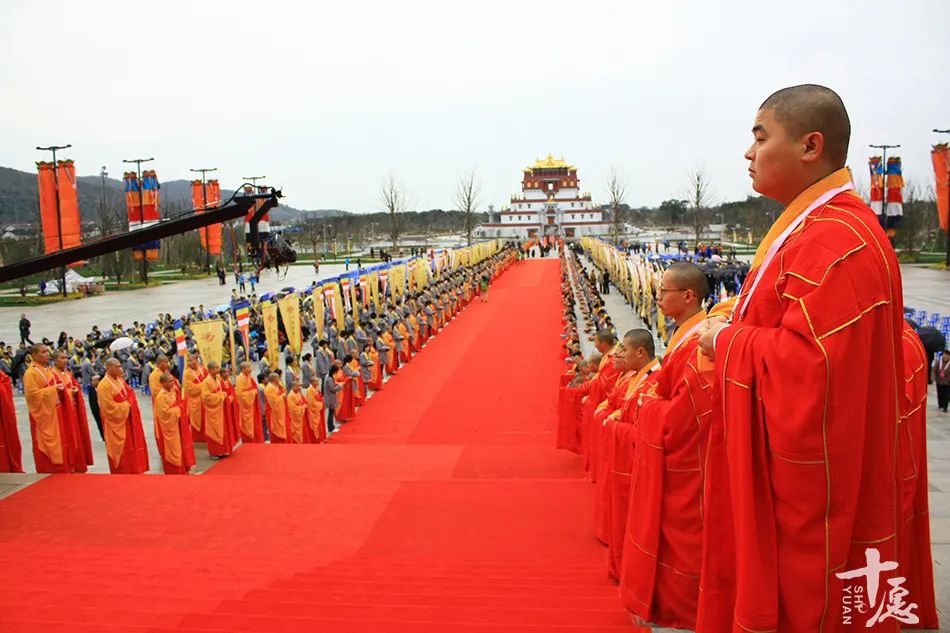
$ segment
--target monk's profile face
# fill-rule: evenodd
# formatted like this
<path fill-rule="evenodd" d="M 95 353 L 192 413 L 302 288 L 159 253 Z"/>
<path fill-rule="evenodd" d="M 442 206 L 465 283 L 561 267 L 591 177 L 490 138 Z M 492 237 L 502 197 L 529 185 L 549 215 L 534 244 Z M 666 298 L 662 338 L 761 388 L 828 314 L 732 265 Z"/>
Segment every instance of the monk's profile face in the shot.
<path fill-rule="evenodd" d="M 623 343 L 623 353 L 628 367 L 638 369 L 643 365 L 642 359 L 645 355 L 645 349 L 625 339 Z"/>
<path fill-rule="evenodd" d="M 54 359 L 54 365 L 58 370 L 62 371 L 66 369 L 67 363 L 67 358 L 65 354 L 57 354 Z"/>
<path fill-rule="evenodd" d="M 164 372 L 164 371 L 168 371 L 169 367 L 169 362 L 166 360 L 160 360 L 157 365 L 157 368 Z"/>
<path fill-rule="evenodd" d="M 752 130 L 754 139 L 744 156 L 750 161 L 749 172 L 754 190 L 760 194 L 785 204 L 791 201 L 799 193 L 804 165 L 802 161 L 805 145 L 802 140 L 790 137 L 785 126 L 777 120 L 771 108 L 764 108 L 757 112 Z"/>

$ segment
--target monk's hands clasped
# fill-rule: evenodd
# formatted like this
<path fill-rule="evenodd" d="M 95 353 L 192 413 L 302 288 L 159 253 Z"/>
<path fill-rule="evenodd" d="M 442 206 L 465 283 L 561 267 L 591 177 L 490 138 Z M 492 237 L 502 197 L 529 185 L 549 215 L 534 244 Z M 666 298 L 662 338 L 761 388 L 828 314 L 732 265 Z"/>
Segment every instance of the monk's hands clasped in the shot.
<path fill-rule="evenodd" d="M 716 334 L 728 325 L 727 318 L 720 316 L 715 316 L 706 320 L 701 327 L 699 333 L 699 345 L 704 356 L 711 361 L 715 360 L 715 354 L 714 343 Z"/>

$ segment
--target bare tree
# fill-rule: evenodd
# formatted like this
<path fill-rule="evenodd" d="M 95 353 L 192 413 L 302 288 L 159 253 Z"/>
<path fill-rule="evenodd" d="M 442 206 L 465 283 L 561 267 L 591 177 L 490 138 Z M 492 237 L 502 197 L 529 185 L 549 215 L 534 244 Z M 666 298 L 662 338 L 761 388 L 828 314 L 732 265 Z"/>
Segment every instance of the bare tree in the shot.
<path fill-rule="evenodd" d="M 410 205 L 408 195 L 404 188 L 396 179 L 394 174 L 391 170 L 387 176 L 381 179 L 379 191 L 379 200 L 388 218 L 388 233 L 392 243 L 393 252 L 398 252 L 398 241 L 402 232 L 403 224 L 402 214 L 407 211 Z"/>
<path fill-rule="evenodd" d="M 611 235 L 615 244 L 618 244 L 623 233 L 624 224 L 623 222 L 622 209 L 626 192 L 626 185 L 622 178 L 618 175 L 615 169 L 611 168 L 608 184 L 608 191 L 611 214 Z"/>
<path fill-rule="evenodd" d="M 710 184 L 703 168 L 698 168 L 689 173 L 689 178 L 685 195 L 687 204 L 686 213 L 686 220 L 694 232 L 696 244 L 698 244 L 705 229 L 709 226 L 711 214 L 710 208 L 713 196 Z"/>
<path fill-rule="evenodd" d="M 478 198 L 480 191 L 480 184 L 476 179 L 476 173 L 474 169 L 471 172 L 459 177 L 457 190 L 455 196 L 455 201 L 458 208 L 463 213 L 463 229 L 466 236 L 467 245 L 472 245 L 472 235 L 476 222 L 476 217 Z"/>
<path fill-rule="evenodd" d="M 936 209 L 935 197 L 932 189 L 925 190 L 916 182 L 908 180 L 905 187 L 904 194 L 903 215 L 899 224 L 896 228 L 896 243 L 903 248 L 909 259 L 916 261 L 916 254 L 932 245 L 932 236 L 939 232 Z"/>
<path fill-rule="evenodd" d="M 311 213 L 305 219 L 302 225 L 304 237 L 311 246 L 311 250 L 316 260 L 318 251 L 318 247 L 323 237 L 323 224 L 315 215 Z"/>

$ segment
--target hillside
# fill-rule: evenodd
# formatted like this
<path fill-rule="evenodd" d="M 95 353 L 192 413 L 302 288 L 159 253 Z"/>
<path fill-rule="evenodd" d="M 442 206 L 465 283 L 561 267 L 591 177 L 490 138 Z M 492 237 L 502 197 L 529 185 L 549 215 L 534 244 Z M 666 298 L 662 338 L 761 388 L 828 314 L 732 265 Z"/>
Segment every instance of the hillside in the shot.
<path fill-rule="evenodd" d="M 35 223 L 38 215 L 38 187 L 36 174 L 0 166 L 0 225 Z M 107 197 L 121 196 L 124 189 L 122 181 L 112 178 L 101 179 L 97 176 L 79 176 L 77 187 L 80 211 L 83 221 L 94 221 L 98 214 L 98 205 L 104 190 Z M 181 179 L 161 182 L 162 202 L 182 207 L 190 206 L 191 194 L 190 181 Z M 343 210 L 324 210 L 306 211 L 282 205 L 270 214 L 277 221 L 291 222 L 303 215 L 320 218 L 347 215 Z M 233 190 L 222 189 L 222 198 L 227 199 L 233 194 Z"/>

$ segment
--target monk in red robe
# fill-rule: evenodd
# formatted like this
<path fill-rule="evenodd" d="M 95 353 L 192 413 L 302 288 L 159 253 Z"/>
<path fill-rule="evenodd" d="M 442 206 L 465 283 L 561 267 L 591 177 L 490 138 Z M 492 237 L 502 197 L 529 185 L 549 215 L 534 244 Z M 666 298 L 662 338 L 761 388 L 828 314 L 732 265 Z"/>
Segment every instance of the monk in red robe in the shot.
<path fill-rule="evenodd" d="M 209 361 L 206 366 L 208 374 L 201 383 L 201 395 L 205 426 L 205 433 L 209 455 L 213 459 L 229 456 L 232 452 L 234 444 L 230 434 L 233 423 L 233 412 L 232 403 L 228 401 L 229 395 L 225 389 L 220 374 L 220 367 L 216 361 Z"/>
<path fill-rule="evenodd" d="M 234 390 L 237 413 L 237 419 L 241 441 L 245 443 L 262 443 L 264 440 L 262 419 L 261 414 L 258 384 L 252 375 L 252 363 L 244 361 L 241 365 L 241 373 L 237 376 Z"/>
<path fill-rule="evenodd" d="M 618 375 L 606 398 L 599 404 L 594 413 L 592 421 L 592 435 L 598 435 L 593 447 L 596 452 L 590 458 L 597 463 L 596 471 L 598 475 L 595 490 L 594 534 L 597 539 L 606 545 L 608 541 L 608 528 L 607 507 L 609 496 L 608 482 L 611 480 L 608 462 L 608 444 L 605 442 L 607 419 L 615 413 L 619 414 L 631 380 L 637 371 L 628 366 L 622 345 L 615 348 L 611 355 L 611 362 Z"/>
<path fill-rule="evenodd" d="M 351 420 L 355 415 L 356 410 L 354 398 L 352 378 L 346 375 L 346 372 L 341 369 L 341 371 L 336 372 L 332 378 L 328 377 L 327 379 L 333 379 L 342 387 L 338 394 L 338 403 L 334 413 L 334 419 L 338 422 L 342 423 Z M 390 357 L 395 356 L 395 352 L 392 352 Z"/>
<path fill-rule="evenodd" d="M 52 371 L 57 382 L 63 384 L 65 388 L 59 392 L 61 405 L 67 432 L 72 436 L 69 442 L 75 453 L 72 460 L 77 466 L 76 472 L 87 472 L 85 467 L 93 464 L 94 460 L 85 402 L 82 393 L 80 384 L 67 368 L 69 358 L 65 351 L 57 350 L 53 356 L 53 366 Z"/>
<path fill-rule="evenodd" d="M 558 412 L 558 429 L 556 439 L 556 448 L 563 449 L 580 454 L 580 436 L 578 423 L 580 399 L 583 395 L 584 386 L 590 374 L 588 361 L 579 357 L 573 368 L 561 378 L 568 378 L 559 389 Z"/>
<path fill-rule="evenodd" d="M 936 606 L 935 589 L 930 532 L 927 465 L 926 428 L 926 409 L 928 389 L 928 358 L 919 336 L 905 320 L 902 336 L 904 363 L 904 390 L 898 440 L 899 452 L 899 464 L 898 475 L 902 493 L 899 572 L 907 579 L 904 587 L 908 592 L 908 599 L 918 604 L 919 622 L 907 628 L 940 629 Z"/>
<path fill-rule="evenodd" d="M 665 270 L 657 295 L 659 309 L 677 324 L 652 389 L 638 396 L 636 458 L 631 476 L 630 509 L 622 555 L 620 593 L 624 605 L 637 619 L 660 626 L 695 629 L 702 554 L 703 515 L 702 510 L 703 470 L 712 404 L 711 365 L 699 351 L 698 334 L 707 316 L 701 305 L 708 292 L 705 273 L 692 263 L 677 262 Z"/>
<path fill-rule="evenodd" d="M 140 474 L 146 472 L 149 467 L 147 450 L 140 412 L 134 390 L 124 381 L 122 365 L 115 357 L 106 360 L 106 376 L 100 381 L 97 391 L 110 470 L 114 474 Z"/>
<path fill-rule="evenodd" d="M 17 427 L 16 412 L 13 397 L 12 381 L 5 372 L 0 372 L 0 472 L 11 473 L 20 473 L 24 472 L 22 464 L 22 448 Z"/>
<path fill-rule="evenodd" d="M 31 347 L 29 352 L 33 362 L 26 371 L 23 378 L 26 401 L 29 413 L 34 461 L 38 473 L 56 473 L 85 472 L 86 468 L 85 460 L 77 461 L 77 457 L 80 453 L 75 445 L 76 435 L 67 429 L 68 421 L 63 410 L 60 395 L 66 388 L 65 384 L 57 379 L 53 369 L 49 366 L 50 354 L 48 347 L 40 343 Z"/>
<path fill-rule="evenodd" d="M 631 475 L 634 465 L 636 437 L 638 430 L 636 419 L 640 394 L 645 393 L 655 385 L 659 362 L 654 355 L 654 341 L 652 333 L 645 329 L 637 329 L 626 333 L 623 340 L 623 348 L 629 366 L 637 372 L 629 383 L 621 409 L 607 418 L 604 433 L 608 464 L 605 475 L 609 477 L 606 519 L 608 526 L 607 538 L 608 550 L 607 572 L 612 578 L 619 580 L 629 509 L 629 498 Z"/>
<path fill-rule="evenodd" d="M 200 366 L 198 354 L 193 353 L 188 356 L 187 364 L 182 377 L 183 392 L 188 411 L 188 415 L 192 430 L 193 442 L 205 442 L 204 428 L 205 428 L 203 413 L 201 384 L 207 375 L 207 370 Z"/>
<path fill-rule="evenodd" d="M 270 443 L 287 443 L 291 441 L 288 431 L 288 414 L 285 390 L 281 384 L 279 375 L 272 372 L 269 376 L 269 382 L 265 389 L 265 413 L 268 426 Z"/>
<path fill-rule="evenodd" d="M 596 482 L 598 463 L 593 459 L 598 453 L 600 447 L 594 444 L 600 440 L 600 433 L 593 433 L 593 416 L 596 409 L 603 400 L 607 397 L 619 374 L 614 368 L 612 361 L 612 355 L 620 346 L 614 334 L 608 330 L 600 330 L 595 336 L 595 347 L 602 356 L 595 376 L 586 385 L 587 392 L 582 399 L 581 427 L 583 465 L 588 474 L 589 481 Z"/>
<path fill-rule="evenodd" d="M 327 429 L 325 417 L 325 404 L 320 386 L 316 381 L 310 385 L 305 394 L 308 411 L 308 420 L 310 425 L 311 433 L 314 442 L 319 443 L 325 442 L 327 438 Z"/>
<path fill-rule="evenodd" d="M 180 387 L 178 381 L 169 373 L 165 372 L 158 375 L 159 391 L 153 391 L 156 439 L 165 474 L 187 474 L 195 464 L 194 448 L 190 438 L 190 427 L 186 415 L 187 407 L 180 396 Z"/>
<path fill-rule="evenodd" d="M 746 155 L 754 190 L 786 206 L 759 246 L 729 322 L 712 319 L 702 336 L 703 353 L 715 360 L 716 383 L 721 401 L 724 458 L 709 460 L 723 469 L 729 497 L 724 503 L 708 487 L 707 508 L 730 508 L 733 549 L 721 542 L 704 550 L 702 631 L 775 630 L 791 633 L 841 631 L 843 596 L 880 587 L 867 602 L 881 606 L 897 577 L 905 574 L 890 565 L 866 583 L 862 571 L 874 560 L 898 562 L 900 513 L 895 459 L 903 388 L 902 292 L 896 256 L 875 215 L 855 192 L 846 163 L 851 126 L 841 98 L 827 87 L 803 85 L 779 90 L 763 103 L 754 119 L 754 140 Z M 879 622 L 872 613 L 852 613 L 857 627 L 893 631 L 899 625 L 891 618 Z M 734 606 L 722 598 L 732 590 Z"/>

